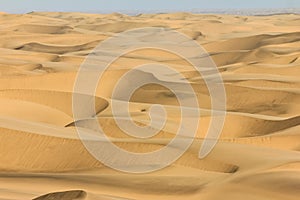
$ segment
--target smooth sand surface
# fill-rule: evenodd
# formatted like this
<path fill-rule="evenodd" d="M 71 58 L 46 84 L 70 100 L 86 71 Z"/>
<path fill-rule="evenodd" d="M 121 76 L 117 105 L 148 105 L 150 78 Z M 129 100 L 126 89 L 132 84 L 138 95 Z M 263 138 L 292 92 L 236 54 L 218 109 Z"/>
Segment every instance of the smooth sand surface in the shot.
<path fill-rule="evenodd" d="M 300 16 L 291 14 L 266 16 L 197 15 L 188 13 L 125 15 L 115 13 L 107 15 L 74 13 L 31 13 L 20 15 L 0 13 L 0 200 L 84 200 L 167 199 L 216 200 L 220 199 L 237 200 L 286 200 L 299 199 L 300 191 Z M 182 157 L 168 167 L 152 173 L 142 174 L 131 174 L 119 172 L 106 167 L 88 152 L 80 141 L 74 126 L 74 120 L 72 110 L 72 93 L 77 72 L 85 57 L 102 41 L 117 33 L 135 28 L 152 27 L 169 27 L 185 34 L 203 46 L 215 62 L 224 80 L 227 98 L 227 114 L 224 127 L 217 145 L 205 159 L 198 159 L 198 152 L 211 120 L 210 112 L 211 100 L 202 77 L 183 60 L 169 53 L 147 49 L 128 53 L 115 61 L 99 83 L 96 93 L 96 106 L 97 118 L 106 133 L 118 146 L 130 151 L 139 153 L 157 150 L 165 146 L 177 131 L 180 120 L 179 104 L 174 95 L 167 88 L 154 84 L 146 85 L 135 92 L 130 101 L 130 110 L 132 119 L 143 126 L 149 122 L 149 109 L 152 104 L 163 104 L 168 114 L 167 125 L 155 136 L 146 142 L 129 137 L 120 130 L 112 117 L 110 102 L 114 85 L 124 73 L 135 66 L 151 62 L 167 64 L 182 73 L 193 85 L 200 107 L 203 111 L 194 143 Z M 158 75 L 150 72 L 140 71 L 137 76 L 164 81 L 173 81 L 169 74 Z M 94 137 L 94 131 L 88 115 L 76 124 L 87 132 L 87 137 Z M 114 51 L 106 52 L 108 58 L 114 55 Z M 120 111 L 117 117 L 125 117 Z M 113 48 L 118 49 L 118 44 Z"/>

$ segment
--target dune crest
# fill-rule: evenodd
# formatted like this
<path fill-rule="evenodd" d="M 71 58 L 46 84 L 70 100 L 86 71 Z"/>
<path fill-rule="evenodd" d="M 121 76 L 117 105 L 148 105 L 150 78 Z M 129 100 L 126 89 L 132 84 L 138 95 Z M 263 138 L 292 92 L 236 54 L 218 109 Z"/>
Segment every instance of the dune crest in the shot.
<path fill-rule="evenodd" d="M 85 192 L 81 190 L 73 190 L 75 191 L 71 191 L 59 192 L 47 194 L 33 199 L 34 200 L 49 200 L 53 199 L 62 200 L 84 200 L 86 196 L 86 192 Z"/>

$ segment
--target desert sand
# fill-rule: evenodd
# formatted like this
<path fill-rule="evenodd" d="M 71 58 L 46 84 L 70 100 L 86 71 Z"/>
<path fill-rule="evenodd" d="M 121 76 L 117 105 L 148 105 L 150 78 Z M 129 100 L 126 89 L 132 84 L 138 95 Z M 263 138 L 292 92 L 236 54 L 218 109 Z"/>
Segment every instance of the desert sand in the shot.
<path fill-rule="evenodd" d="M 143 14 L 131 16 L 115 13 L 111 14 L 53 13 L 34 12 L 26 14 L 12 14 L 0 13 L 0 187 L 0 200 L 44 200 L 51 199 L 64 200 L 179 199 L 216 200 L 220 199 L 237 200 L 287 200 L 298 199 L 300 195 L 300 28 L 300 16 L 292 14 L 263 16 L 206 15 L 183 13 L 161 14 Z M 84 147 L 75 130 L 72 109 L 72 93 L 77 72 L 85 57 L 102 41 L 118 33 L 135 28 L 143 27 L 167 27 L 185 34 L 203 46 L 215 62 L 223 78 L 227 97 L 227 113 L 224 127 L 216 146 L 206 158 L 198 159 L 198 153 L 211 118 L 209 112 L 203 115 L 193 144 L 183 156 L 170 166 L 155 172 L 144 174 L 133 174 L 120 172 L 105 166 L 91 155 Z M 133 152 L 149 152 L 163 147 L 174 136 L 179 119 L 178 102 L 168 89 L 157 85 L 151 84 L 137 90 L 130 100 L 131 116 L 137 123 L 145 123 L 148 119 L 148 107 L 153 104 L 162 104 L 167 107 L 169 124 L 157 135 L 146 142 L 133 139 L 122 133 L 113 120 L 110 105 L 112 87 L 122 74 L 134 66 L 153 61 L 170 65 L 182 72 L 185 77 L 193 83 L 201 109 L 210 110 L 210 97 L 201 76 L 190 68 L 186 63 L 167 53 L 145 50 L 124 55 L 114 63 L 99 84 L 96 94 L 96 102 L 97 118 L 108 136 L 115 140 L 116 145 Z M 89 120 L 85 119 L 78 123 L 84 129 L 88 129 Z M 170 79 L 167 75 L 160 77 L 164 82 Z M 149 76 L 149 72 L 142 72 L 140 76 Z"/>

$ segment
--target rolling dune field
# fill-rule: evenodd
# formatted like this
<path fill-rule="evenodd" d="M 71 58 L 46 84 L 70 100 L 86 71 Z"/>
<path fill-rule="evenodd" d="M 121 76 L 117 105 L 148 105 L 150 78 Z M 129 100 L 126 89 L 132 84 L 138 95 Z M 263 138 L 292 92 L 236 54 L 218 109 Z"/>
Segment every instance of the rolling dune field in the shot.
<path fill-rule="evenodd" d="M 216 200 L 220 199 L 237 200 L 294 200 L 299 199 L 300 191 L 300 16 L 293 14 L 262 16 L 209 15 L 185 13 L 125 15 L 117 13 L 108 14 L 61 13 L 57 12 L 33 12 L 26 14 L 14 14 L 0 13 L 0 200 L 125 200 L 167 199 Z M 183 155 L 168 167 L 151 173 L 135 174 L 120 172 L 106 166 L 89 153 L 78 136 L 77 129 L 85 130 L 87 139 L 97 135 L 90 118 L 94 117 L 102 127 L 106 135 L 117 146 L 131 152 L 140 153 L 151 152 L 164 147 L 174 138 L 180 123 L 180 105 L 172 91 L 165 87 L 154 83 L 155 81 L 181 84 L 172 74 L 138 70 L 134 76 L 154 82 L 137 89 L 129 100 L 130 117 L 137 124 L 144 126 L 149 124 L 149 114 L 151 105 L 160 104 L 164 106 L 167 114 L 166 125 L 154 136 L 146 140 L 134 138 L 124 134 L 114 119 L 116 115 L 126 123 L 130 120 L 122 111 L 112 114 L 113 87 L 121 77 L 133 67 L 147 63 L 167 64 L 180 72 L 191 84 L 199 103 L 201 117 L 193 143 Z M 148 27 L 170 28 L 186 35 L 203 47 L 215 63 L 223 79 L 226 93 L 226 116 L 224 126 L 217 144 L 209 155 L 203 159 L 199 159 L 198 153 L 211 122 L 211 96 L 202 76 L 191 67 L 186 61 L 171 53 L 159 50 L 147 49 L 130 52 L 119 57 L 104 74 L 95 91 L 95 106 L 96 116 L 91 116 L 88 108 L 81 114 L 85 117 L 79 121 L 75 120 L 72 107 L 73 90 L 79 68 L 86 58 L 98 44 L 115 35 L 128 30 Z M 116 43 L 108 50 L 100 51 L 99 64 L 116 55 L 121 44 Z M 128 164 L 128 170 L 136 167 Z M 135 38 L 142 41 L 146 38 Z M 84 97 L 88 94 L 78 94 Z M 181 95 L 188 95 L 182 91 Z"/>

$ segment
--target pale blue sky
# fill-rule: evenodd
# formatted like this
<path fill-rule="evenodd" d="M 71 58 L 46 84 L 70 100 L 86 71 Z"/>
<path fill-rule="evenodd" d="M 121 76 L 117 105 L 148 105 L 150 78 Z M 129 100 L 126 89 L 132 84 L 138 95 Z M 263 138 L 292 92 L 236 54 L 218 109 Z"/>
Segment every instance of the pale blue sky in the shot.
<path fill-rule="evenodd" d="M 0 0 L 0 11 L 15 13 L 23 13 L 33 11 L 71 11 L 88 12 L 127 11 L 153 11 L 166 10 L 187 11 L 195 9 L 207 9 L 211 10 L 216 9 L 233 9 L 246 8 L 250 9 L 255 8 L 300 8 L 300 0 Z"/>

